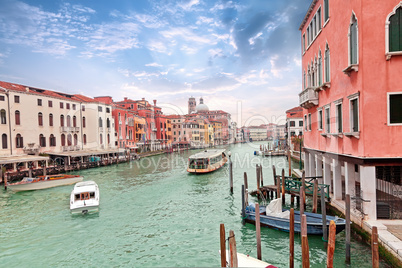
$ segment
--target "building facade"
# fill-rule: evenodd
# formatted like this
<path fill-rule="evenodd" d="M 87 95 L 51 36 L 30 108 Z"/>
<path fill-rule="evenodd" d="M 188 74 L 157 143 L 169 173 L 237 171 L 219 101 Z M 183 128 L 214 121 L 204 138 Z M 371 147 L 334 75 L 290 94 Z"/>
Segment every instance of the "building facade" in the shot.
<path fill-rule="evenodd" d="M 401 154 L 402 142 L 400 138 L 402 131 L 402 88 L 400 78 L 402 67 L 402 49 L 401 36 L 402 2 L 398 0 L 382 1 L 341 1 L 313 0 L 300 27 L 302 43 L 302 91 L 299 95 L 300 106 L 304 108 L 303 114 L 304 122 L 305 169 L 307 176 L 323 176 L 324 183 L 329 185 L 333 204 L 343 209 L 345 193 L 358 200 L 367 200 L 355 204 L 362 218 L 370 219 L 387 218 L 402 218 L 401 195 L 401 170 L 402 163 Z"/>

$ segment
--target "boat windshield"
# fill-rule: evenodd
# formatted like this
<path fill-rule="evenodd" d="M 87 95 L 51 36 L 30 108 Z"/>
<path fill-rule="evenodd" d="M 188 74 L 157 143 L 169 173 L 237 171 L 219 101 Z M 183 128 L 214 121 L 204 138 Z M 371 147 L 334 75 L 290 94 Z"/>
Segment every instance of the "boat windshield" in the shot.
<path fill-rule="evenodd" d="M 190 169 L 206 169 L 208 166 L 208 159 L 190 159 L 189 166 Z"/>

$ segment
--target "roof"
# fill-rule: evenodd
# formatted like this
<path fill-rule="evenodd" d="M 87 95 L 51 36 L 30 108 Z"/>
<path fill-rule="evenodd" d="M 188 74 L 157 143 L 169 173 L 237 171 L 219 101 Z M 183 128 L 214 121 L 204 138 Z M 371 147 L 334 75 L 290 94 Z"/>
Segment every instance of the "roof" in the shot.
<path fill-rule="evenodd" d="M 318 1 L 319 0 L 312 0 L 312 2 L 309 7 L 304 18 L 303 19 L 303 20 L 299 28 L 300 32 L 308 20 L 309 17 L 313 10 L 315 6 Z"/>
<path fill-rule="evenodd" d="M 195 154 L 190 156 L 189 159 L 198 159 L 203 158 L 214 157 L 219 155 L 226 151 L 224 150 L 226 149 L 214 149 L 210 150 L 206 150 Z"/>
<path fill-rule="evenodd" d="M 302 118 L 303 116 L 303 108 L 298 106 L 299 107 L 295 107 L 286 111 L 286 117 L 289 118 Z"/>

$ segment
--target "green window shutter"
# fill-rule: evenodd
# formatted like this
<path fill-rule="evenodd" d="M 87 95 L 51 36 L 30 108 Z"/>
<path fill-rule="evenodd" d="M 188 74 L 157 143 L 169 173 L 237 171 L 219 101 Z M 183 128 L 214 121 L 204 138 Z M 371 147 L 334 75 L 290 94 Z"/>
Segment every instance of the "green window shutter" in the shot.
<path fill-rule="evenodd" d="M 397 51 L 402 51 L 402 29 L 401 25 L 402 19 L 402 8 L 398 8 L 393 16 L 390 17 L 389 34 L 389 48 L 390 52 Z"/>
<path fill-rule="evenodd" d="M 329 0 L 324 0 L 324 20 L 327 21 L 329 17 Z"/>
<path fill-rule="evenodd" d="M 350 64 L 357 64 L 358 55 L 357 54 L 357 23 L 356 21 L 352 23 L 350 27 L 350 53 L 351 57 L 350 60 L 351 60 Z"/>
<path fill-rule="evenodd" d="M 358 99 L 353 99 L 351 102 L 352 108 L 353 124 L 352 129 L 353 127 L 353 132 L 355 132 L 359 131 L 358 126 L 358 120 L 359 122 L 358 115 Z"/>
<path fill-rule="evenodd" d="M 402 94 L 392 94 L 394 95 L 390 95 L 389 104 L 390 108 L 389 106 L 390 112 L 389 110 L 390 118 L 390 123 L 402 123 Z"/>

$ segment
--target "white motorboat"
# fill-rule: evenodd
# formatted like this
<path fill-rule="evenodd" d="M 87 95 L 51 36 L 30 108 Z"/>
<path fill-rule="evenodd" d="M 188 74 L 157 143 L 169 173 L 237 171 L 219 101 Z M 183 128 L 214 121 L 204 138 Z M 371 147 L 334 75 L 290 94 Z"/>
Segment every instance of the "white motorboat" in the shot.
<path fill-rule="evenodd" d="M 12 183 L 7 183 L 7 188 L 16 192 L 21 191 L 37 190 L 66 185 L 70 185 L 78 182 L 83 181 L 83 177 L 78 175 L 72 175 L 60 174 L 58 175 L 39 176 L 34 178 L 27 177 L 23 178 L 20 182 Z"/>
<path fill-rule="evenodd" d="M 97 212 L 99 211 L 99 204 L 100 198 L 98 185 L 93 181 L 84 181 L 78 183 L 75 185 L 70 197 L 70 209 L 71 213 L 76 214 L 83 214 Z"/>

